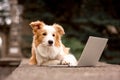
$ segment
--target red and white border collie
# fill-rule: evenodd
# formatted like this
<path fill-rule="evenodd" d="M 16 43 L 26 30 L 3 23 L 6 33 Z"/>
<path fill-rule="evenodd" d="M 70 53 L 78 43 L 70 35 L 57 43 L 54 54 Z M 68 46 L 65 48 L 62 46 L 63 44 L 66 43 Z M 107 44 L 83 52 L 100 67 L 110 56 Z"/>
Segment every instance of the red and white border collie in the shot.
<path fill-rule="evenodd" d="M 36 22 L 31 22 L 30 25 L 32 28 L 34 36 L 33 35 L 32 50 L 32 55 L 30 59 L 29 64 L 34 65 L 32 64 L 44 65 L 48 66 L 49 65 L 61 65 L 59 64 L 64 65 L 75 66 L 77 65 L 77 61 L 75 57 L 71 54 L 69 52 L 69 48 L 65 47 L 62 43 L 61 38 L 64 33 L 65 35 L 64 29 L 62 28 L 63 27 L 57 24 L 50 25 L 46 25 L 44 22 L 40 21 L 34 21 Z"/>

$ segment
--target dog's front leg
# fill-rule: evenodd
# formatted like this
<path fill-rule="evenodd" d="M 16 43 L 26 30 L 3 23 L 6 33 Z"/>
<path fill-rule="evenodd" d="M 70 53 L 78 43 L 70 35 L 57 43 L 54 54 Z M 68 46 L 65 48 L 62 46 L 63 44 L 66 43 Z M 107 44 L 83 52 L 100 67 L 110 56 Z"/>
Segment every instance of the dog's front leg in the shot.
<path fill-rule="evenodd" d="M 36 56 L 35 51 L 33 48 L 33 46 L 31 51 L 32 55 L 29 62 L 30 65 L 34 65 L 37 64 Z"/>

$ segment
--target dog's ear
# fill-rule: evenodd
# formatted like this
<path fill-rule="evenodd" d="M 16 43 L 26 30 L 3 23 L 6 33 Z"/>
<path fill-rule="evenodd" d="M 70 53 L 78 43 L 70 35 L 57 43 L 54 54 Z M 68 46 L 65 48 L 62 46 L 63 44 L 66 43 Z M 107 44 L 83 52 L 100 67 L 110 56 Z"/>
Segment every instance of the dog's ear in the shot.
<path fill-rule="evenodd" d="M 53 24 L 53 26 L 57 31 L 60 35 L 64 35 L 65 33 L 63 28 L 61 28 L 63 27 L 58 24 Z"/>
<path fill-rule="evenodd" d="M 45 24 L 43 23 L 45 22 L 40 21 L 34 21 L 36 22 L 31 22 L 30 25 L 33 30 L 33 34 L 36 34 L 37 30 L 41 29 Z"/>
<path fill-rule="evenodd" d="M 33 30 L 42 29 L 40 28 L 44 26 L 44 22 L 40 21 L 34 21 L 36 22 L 31 22 L 30 25 L 31 26 Z"/>

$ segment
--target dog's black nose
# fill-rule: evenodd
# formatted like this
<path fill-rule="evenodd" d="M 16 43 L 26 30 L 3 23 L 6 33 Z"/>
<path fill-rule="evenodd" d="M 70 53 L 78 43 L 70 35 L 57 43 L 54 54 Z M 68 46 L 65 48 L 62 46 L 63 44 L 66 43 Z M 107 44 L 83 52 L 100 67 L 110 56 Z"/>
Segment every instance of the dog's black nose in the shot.
<path fill-rule="evenodd" d="M 50 40 L 47 42 L 51 45 L 54 43 L 52 42 L 54 41 Z"/>

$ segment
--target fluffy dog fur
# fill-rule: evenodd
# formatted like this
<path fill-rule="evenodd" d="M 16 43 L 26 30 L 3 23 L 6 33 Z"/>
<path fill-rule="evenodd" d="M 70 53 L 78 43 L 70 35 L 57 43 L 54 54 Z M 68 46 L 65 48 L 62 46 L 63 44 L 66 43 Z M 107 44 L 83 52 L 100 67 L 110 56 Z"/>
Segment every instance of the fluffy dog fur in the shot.
<path fill-rule="evenodd" d="M 34 36 L 33 35 L 32 50 L 32 55 L 30 59 L 29 64 L 34 65 L 34 64 L 43 65 L 61 65 L 59 64 L 64 65 L 64 64 L 66 65 L 75 66 L 77 65 L 77 61 L 75 57 L 71 54 L 69 52 L 69 48 L 65 47 L 62 43 L 61 39 L 62 35 L 66 34 L 65 33 L 63 28 L 61 28 L 63 27 L 57 24 L 50 25 L 46 25 L 44 22 L 40 21 L 34 21 L 36 22 L 31 22 L 30 25 L 32 28 Z"/>

